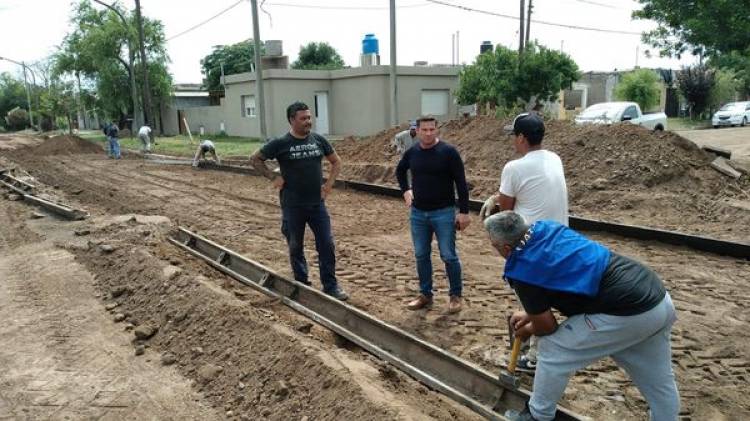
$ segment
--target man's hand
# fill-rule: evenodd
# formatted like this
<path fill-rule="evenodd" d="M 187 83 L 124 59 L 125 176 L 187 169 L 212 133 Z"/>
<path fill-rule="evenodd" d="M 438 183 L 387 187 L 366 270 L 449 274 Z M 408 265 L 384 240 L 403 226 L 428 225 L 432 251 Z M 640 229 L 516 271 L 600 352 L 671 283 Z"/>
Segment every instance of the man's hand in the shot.
<path fill-rule="evenodd" d="M 470 218 L 468 214 L 460 213 L 456 215 L 456 227 L 458 231 L 461 231 L 465 229 L 469 226 L 471 222 Z"/>
<path fill-rule="evenodd" d="M 279 175 L 274 178 L 272 183 L 275 188 L 279 190 L 283 189 L 285 182 L 285 181 L 282 176 Z"/>
<path fill-rule="evenodd" d="M 328 185 L 328 183 L 323 183 L 325 184 L 321 185 L 321 197 L 324 201 L 326 199 L 328 195 L 332 192 L 333 188 L 332 186 Z"/>
<path fill-rule="evenodd" d="M 412 205 L 413 199 L 413 194 L 412 190 L 407 190 L 403 195 L 403 197 L 408 208 L 409 206 L 409 209 Z"/>
<path fill-rule="evenodd" d="M 525 341 L 528 337 L 532 335 L 532 330 L 531 332 L 532 324 L 530 318 L 526 312 L 522 311 L 517 311 L 513 313 L 510 319 L 510 326 L 514 331 L 513 333 L 515 337 L 517 337 Z"/>
<path fill-rule="evenodd" d="M 481 220 L 484 221 L 488 217 L 495 213 L 499 210 L 498 205 L 498 195 L 492 195 L 485 201 L 479 213 Z"/>

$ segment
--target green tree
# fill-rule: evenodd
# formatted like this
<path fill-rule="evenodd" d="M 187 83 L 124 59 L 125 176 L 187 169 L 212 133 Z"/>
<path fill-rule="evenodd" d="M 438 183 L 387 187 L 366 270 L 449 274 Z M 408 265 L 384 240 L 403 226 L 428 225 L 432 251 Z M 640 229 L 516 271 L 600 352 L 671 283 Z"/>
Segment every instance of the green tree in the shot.
<path fill-rule="evenodd" d="M 715 84 L 715 71 L 704 65 L 697 65 L 690 67 L 684 67 L 677 75 L 677 79 L 679 90 L 690 106 L 690 114 L 691 118 L 696 118 L 700 117 L 710 104 L 711 94 Z"/>
<path fill-rule="evenodd" d="M 247 72 L 251 72 L 254 61 L 254 43 L 250 40 L 249 40 L 230 45 L 220 45 L 214 46 L 212 52 L 206 56 L 200 61 L 202 73 L 204 77 L 203 83 L 204 87 L 210 91 L 219 91 L 223 90 L 220 79 L 222 63 L 224 68 L 224 74 L 227 75 Z"/>
<path fill-rule="evenodd" d="M 719 108 L 724 104 L 728 102 L 734 101 L 737 94 L 738 93 L 739 83 L 734 72 L 730 70 L 720 70 L 715 71 L 714 82 L 714 86 L 710 93 L 709 103 L 708 105 L 710 110 L 715 110 Z"/>
<path fill-rule="evenodd" d="M 719 55 L 711 58 L 709 64 L 714 67 L 733 73 L 737 83 L 737 89 L 740 96 L 745 98 L 750 97 L 750 46 L 745 51 L 735 51 L 728 53 Z"/>
<path fill-rule="evenodd" d="M 16 80 L 10 73 L 4 72 L 0 76 L 0 116 L 6 116 L 10 110 L 20 107 L 25 109 L 27 106 L 25 86 L 22 80 Z M 7 128 L 7 121 L 4 119 L 0 119 L 0 123 Z"/>
<path fill-rule="evenodd" d="M 134 105 L 133 94 L 140 86 L 142 68 L 136 54 L 137 36 L 134 12 L 126 10 L 117 2 L 113 6 L 118 12 L 108 9 L 97 9 L 87 0 L 82 0 L 74 6 L 71 18 L 72 31 L 66 35 L 55 57 L 55 70 L 57 74 L 79 77 L 90 80 L 95 84 L 100 107 L 108 117 L 123 117 L 136 114 L 136 106 L 140 107 L 137 98 Z M 149 68 L 151 92 L 153 98 L 168 98 L 171 92 L 171 77 L 167 68 L 169 61 L 166 51 L 163 24 L 159 21 L 144 17 L 144 41 Z"/>
<path fill-rule="evenodd" d="M 636 102 L 644 112 L 659 104 L 661 92 L 660 83 L 660 79 L 654 71 L 646 69 L 640 69 L 625 74 L 615 89 L 615 97 L 620 100 Z"/>
<path fill-rule="evenodd" d="M 8 112 L 5 118 L 5 127 L 10 130 L 22 130 L 29 126 L 29 119 L 27 111 L 19 107 L 15 107 Z"/>
<path fill-rule="evenodd" d="M 678 57 L 687 51 L 695 54 L 702 53 L 709 55 L 721 54 L 745 50 L 750 44 L 750 16 L 747 1 L 723 0 L 696 0 L 687 2 L 683 0 L 638 0 L 643 8 L 632 13 L 634 18 L 652 20 L 658 24 L 657 28 L 643 34 L 643 40 L 659 50 L 661 55 Z"/>
<path fill-rule="evenodd" d="M 494 51 L 479 55 L 474 63 L 463 68 L 459 76 L 459 86 L 455 94 L 460 105 L 466 105 L 477 103 L 480 110 L 489 107 L 515 108 L 533 103 L 535 108 L 540 108 L 543 101 L 554 100 L 561 90 L 572 85 L 580 76 L 577 65 L 569 56 L 530 42 L 520 57 L 517 51 L 498 45 Z"/>
<path fill-rule="evenodd" d="M 344 61 L 338 52 L 332 46 L 325 42 L 311 42 L 299 48 L 298 60 L 292 63 L 291 68 L 295 69 L 310 70 L 329 70 L 340 69 L 345 67 Z"/>

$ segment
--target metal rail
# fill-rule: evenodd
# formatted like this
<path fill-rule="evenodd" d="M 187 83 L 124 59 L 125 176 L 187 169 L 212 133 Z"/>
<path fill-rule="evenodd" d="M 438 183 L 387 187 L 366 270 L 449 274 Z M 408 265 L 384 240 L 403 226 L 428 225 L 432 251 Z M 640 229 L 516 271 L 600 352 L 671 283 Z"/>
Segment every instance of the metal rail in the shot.
<path fill-rule="evenodd" d="M 744 259 L 750 259 L 750 244 L 716 239 L 708 237 L 685 234 L 678 232 L 610 222 L 574 216 L 569 216 L 569 224 L 571 228 L 584 231 L 599 231 L 636 239 L 656 241 L 668 244 L 690 247 L 697 250 Z M 346 188 L 387 196 L 400 198 L 402 194 L 400 189 L 382 185 L 341 180 L 340 184 Z M 469 200 L 470 210 L 479 211 L 483 205 L 483 201 Z"/>
<path fill-rule="evenodd" d="M 0 179 L 0 184 L 12 190 L 19 195 L 26 201 L 44 208 L 70 220 L 81 220 L 86 218 L 90 215 L 84 211 L 72 208 L 68 206 L 43 199 L 31 194 L 19 187 L 13 185 L 4 180 Z"/>
<path fill-rule="evenodd" d="M 350 305 L 339 301 L 305 285 L 281 276 L 264 266 L 181 227 L 170 240 L 174 245 L 207 262 L 211 266 L 243 283 L 279 300 L 286 305 L 351 341 L 376 356 L 392 364 L 409 375 L 491 420 L 504 420 L 503 413 L 509 409 L 522 410 L 531 393 L 514 385 L 501 382 L 497 376 L 438 347 L 384 322 Z M 580 420 L 585 418 L 564 408 L 558 408 L 556 420 Z"/>

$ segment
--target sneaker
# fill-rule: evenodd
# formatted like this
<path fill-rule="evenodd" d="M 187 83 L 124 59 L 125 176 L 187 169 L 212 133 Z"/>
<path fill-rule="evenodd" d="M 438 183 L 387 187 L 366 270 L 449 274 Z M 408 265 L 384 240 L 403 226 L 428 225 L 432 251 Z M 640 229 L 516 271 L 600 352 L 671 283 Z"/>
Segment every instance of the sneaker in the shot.
<path fill-rule="evenodd" d="M 507 410 L 504 414 L 505 418 L 510 421 L 537 421 L 531 414 L 527 405 L 522 412 L 515 410 Z"/>
<path fill-rule="evenodd" d="M 337 299 L 341 301 L 345 301 L 349 298 L 348 294 L 341 289 L 340 288 L 336 288 L 335 290 L 328 292 L 324 291 L 324 293 Z"/>
<path fill-rule="evenodd" d="M 537 362 L 528 358 L 526 355 L 522 355 L 518 360 L 516 370 L 519 371 L 532 374 L 535 373 Z"/>
<path fill-rule="evenodd" d="M 408 310 L 417 310 L 431 306 L 433 301 L 432 297 L 430 297 L 420 294 L 417 298 L 411 301 L 407 305 Z"/>
<path fill-rule="evenodd" d="M 460 312 L 462 308 L 462 297 L 460 296 L 451 296 L 450 299 L 449 303 L 448 312 L 450 314 L 454 314 Z"/>

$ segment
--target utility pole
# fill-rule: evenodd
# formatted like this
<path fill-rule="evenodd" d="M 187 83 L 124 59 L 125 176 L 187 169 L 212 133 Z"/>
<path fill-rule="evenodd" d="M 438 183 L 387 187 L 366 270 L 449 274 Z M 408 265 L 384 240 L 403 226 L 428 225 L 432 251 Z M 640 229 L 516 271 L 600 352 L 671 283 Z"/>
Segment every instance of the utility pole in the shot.
<path fill-rule="evenodd" d="M 92 0 L 95 2 L 106 7 L 112 11 L 118 16 L 122 23 L 127 36 L 128 56 L 128 67 L 131 95 L 131 100 L 133 104 L 133 114 L 134 125 L 139 127 L 142 123 L 142 117 L 138 99 L 136 83 L 135 68 L 134 69 L 135 53 L 132 43 L 130 26 L 125 18 L 119 10 L 112 6 L 99 0 Z"/>
<path fill-rule="evenodd" d="M 525 41 L 524 32 L 524 26 L 525 2 L 524 0 L 520 0 L 520 16 L 519 23 L 520 21 L 519 34 L 519 46 L 518 50 L 519 54 L 523 52 L 524 46 L 524 39 Z"/>
<path fill-rule="evenodd" d="M 256 84 L 256 103 L 258 110 L 258 116 L 260 120 L 260 124 L 261 140 L 264 141 L 268 138 L 267 133 L 265 111 L 265 101 L 263 83 L 261 52 L 259 23 L 257 7 L 257 0 L 251 0 L 252 15 L 253 23 L 254 49 L 255 74 Z"/>
<path fill-rule="evenodd" d="M 396 11 L 395 0 L 390 0 L 390 106 L 390 122 L 393 127 L 398 125 L 397 92 L 397 65 L 396 42 Z"/>
<path fill-rule="evenodd" d="M 139 48 L 143 73 L 143 94 L 144 116 L 145 124 L 153 129 L 154 125 L 152 121 L 153 112 L 151 100 L 150 80 L 148 70 L 148 64 L 145 49 L 143 24 L 140 5 L 140 0 L 135 0 L 136 14 L 136 19 L 138 27 Z M 133 126 L 133 131 L 140 129 Z"/>
<path fill-rule="evenodd" d="M 456 33 L 452 34 L 452 59 L 451 57 L 452 62 L 451 64 L 455 66 L 456 64 L 456 58 L 455 49 L 456 43 L 455 34 Z"/>
<path fill-rule="evenodd" d="M 20 62 L 23 69 L 25 88 L 26 86 L 27 103 L 29 110 L 29 118 L 31 127 L 33 128 L 34 124 L 32 107 L 31 102 L 30 90 L 28 84 L 27 77 L 27 73 L 26 66 L 24 62 Z"/>
<path fill-rule="evenodd" d="M 456 61 L 457 65 L 460 65 L 460 40 L 459 35 L 460 37 L 460 31 L 456 31 Z"/>
<path fill-rule="evenodd" d="M 526 24 L 525 39 L 524 46 L 527 46 L 529 42 L 530 36 L 530 29 L 532 10 L 532 0 L 528 0 L 528 6 L 526 18 Z"/>

